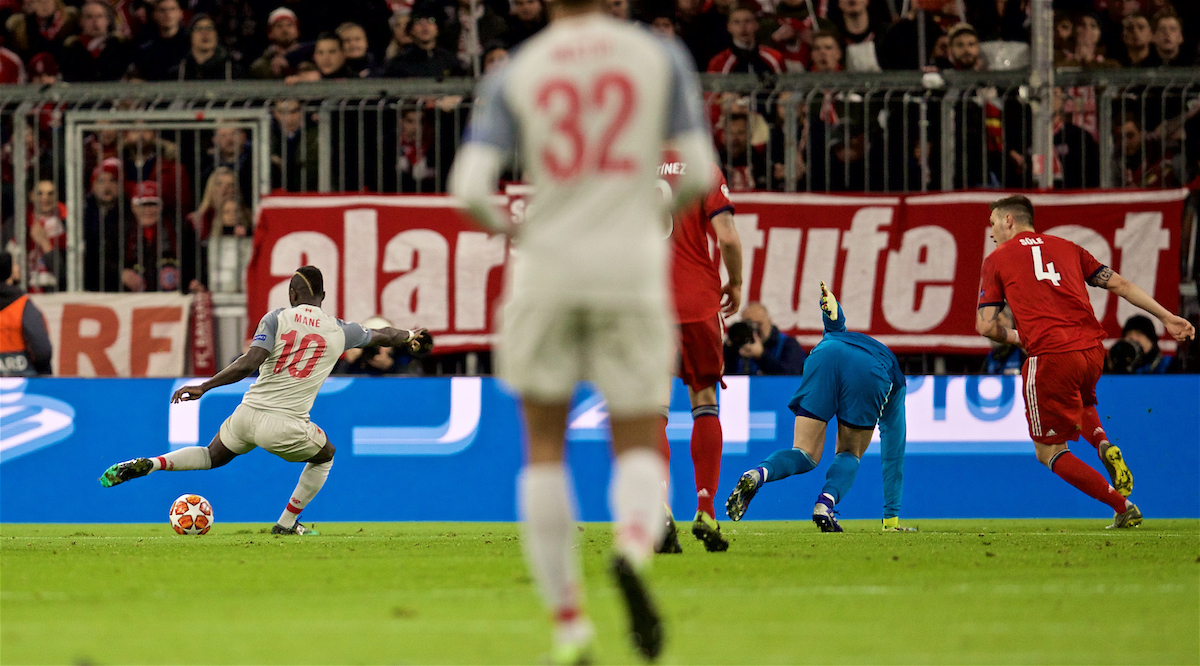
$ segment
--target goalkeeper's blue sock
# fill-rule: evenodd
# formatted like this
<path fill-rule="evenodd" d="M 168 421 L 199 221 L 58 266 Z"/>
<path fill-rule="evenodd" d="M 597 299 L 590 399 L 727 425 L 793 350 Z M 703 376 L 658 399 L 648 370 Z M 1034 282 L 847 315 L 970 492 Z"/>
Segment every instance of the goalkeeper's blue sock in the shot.
<path fill-rule="evenodd" d="M 799 449 L 794 448 L 779 450 L 773 453 L 765 460 L 760 465 L 761 482 L 776 481 L 795 474 L 801 474 L 812 470 L 817 466 L 808 453 Z"/>
<path fill-rule="evenodd" d="M 821 493 L 830 495 L 835 503 L 840 501 L 854 483 L 860 464 L 860 459 L 849 452 L 837 453 L 827 473 L 827 481 Z"/>

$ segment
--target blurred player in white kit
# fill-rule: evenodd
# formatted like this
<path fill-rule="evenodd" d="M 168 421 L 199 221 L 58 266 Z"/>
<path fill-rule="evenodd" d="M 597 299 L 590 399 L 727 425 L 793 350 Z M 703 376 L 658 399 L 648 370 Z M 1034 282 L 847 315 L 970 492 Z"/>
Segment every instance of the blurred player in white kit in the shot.
<path fill-rule="evenodd" d="M 563 460 L 569 401 L 578 381 L 592 381 L 607 399 L 615 457 L 609 500 L 615 522 L 612 572 L 628 607 L 633 643 L 645 658 L 655 659 L 663 647 L 662 625 L 642 575 L 664 527 L 663 485 L 667 470 L 657 448 L 660 406 L 666 403 L 675 358 L 673 316 L 668 287 L 668 241 L 656 172 L 666 142 L 692 164 L 714 162 L 697 79 L 683 48 L 606 14 L 599 0 L 557 0 L 552 24 L 523 45 L 510 63 L 481 82 L 467 136 L 450 176 L 450 188 L 480 224 L 515 237 L 497 352 L 499 374 L 521 395 L 528 439 L 526 465 L 518 479 L 518 503 L 524 523 L 524 546 L 533 576 L 556 623 L 553 660 L 572 664 L 588 659 L 594 630 L 584 614 L 571 495 Z M 536 190 L 525 222 L 515 231 L 491 204 L 502 161 L 514 150 L 524 157 L 526 179 Z M 694 168 L 676 185 L 676 207 L 701 194 L 711 185 L 712 171 Z"/>
<path fill-rule="evenodd" d="M 276 534 L 317 534 L 297 521 L 300 513 L 326 482 L 336 450 L 322 429 L 310 421 L 309 412 L 321 387 L 345 349 L 370 346 L 405 346 L 415 355 L 427 355 L 433 340 L 424 329 L 408 330 L 390 328 L 368 329 L 358 323 L 344 322 L 320 309 L 325 296 L 322 273 L 315 266 L 304 266 L 293 274 L 288 289 L 290 307 L 273 310 L 262 318 L 247 352 L 203 384 L 182 387 L 173 394 L 172 403 L 199 399 L 210 389 L 240 381 L 258 370 L 259 378 L 250 386 L 239 405 L 207 447 L 189 446 L 150 458 L 137 458 L 110 466 L 99 479 L 104 487 L 111 487 L 156 471 L 178 471 L 214 469 L 258 446 L 290 462 L 306 462 L 297 486 L 271 533 Z"/>

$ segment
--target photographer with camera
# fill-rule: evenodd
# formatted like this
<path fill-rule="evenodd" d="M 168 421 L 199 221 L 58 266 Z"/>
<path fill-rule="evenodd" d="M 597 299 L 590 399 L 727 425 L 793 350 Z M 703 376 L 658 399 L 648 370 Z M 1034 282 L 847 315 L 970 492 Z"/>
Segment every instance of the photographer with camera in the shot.
<path fill-rule="evenodd" d="M 802 375 L 807 354 L 798 341 L 782 332 L 773 325 L 767 310 L 762 304 L 757 302 L 746 305 L 742 321 L 730 326 L 724 351 L 726 374 L 759 375 Z"/>
<path fill-rule="evenodd" d="M 1105 371 L 1112 374 L 1166 374 L 1173 358 L 1161 352 L 1158 342 L 1158 334 L 1151 320 L 1143 315 L 1136 315 L 1129 318 L 1125 323 L 1121 340 L 1117 341 L 1108 352 Z"/>

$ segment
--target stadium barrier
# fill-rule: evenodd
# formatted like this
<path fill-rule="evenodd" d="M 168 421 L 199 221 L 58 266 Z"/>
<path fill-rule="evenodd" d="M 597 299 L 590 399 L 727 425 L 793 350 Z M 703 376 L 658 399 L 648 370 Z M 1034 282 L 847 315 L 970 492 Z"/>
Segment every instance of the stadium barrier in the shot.
<path fill-rule="evenodd" d="M 169 406 L 170 394 L 187 379 L 0 379 L 0 522 L 161 522 L 165 528 L 170 501 L 186 492 L 200 493 L 212 501 L 218 522 L 271 522 L 283 508 L 301 468 L 257 450 L 218 470 L 158 474 L 108 490 L 96 478 L 113 462 L 207 442 L 239 401 L 249 381 L 209 392 L 199 401 Z M 311 414 L 339 450 L 328 483 L 305 513 L 306 521 L 515 521 L 515 477 L 522 460 L 516 403 L 497 380 L 460 376 L 454 378 L 331 378 L 324 386 Z M 1020 377 L 917 376 L 908 378 L 908 445 L 903 512 L 904 518 L 1095 518 L 1098 526 L 1109 517 L 1106 508 L 1071 488 L 1037 462 L 1027 435 Z M 1200 518 L 1200 375 L 1183 376 L 1105 376 L 1098 385 L 1101 420 L 1135 473 L 1134 499 L 1148 518 Z M 729 377 L 719 397 L 725 443 L 718 505 L 741 473 L 774 450 L 791 446 L 793 417 L 785 406 L 797 384 L 796 378 Z M 605 404 L 586 388 L 576 396 L 570 416 L 568 455 L 583 521 L 609 520 L 605 490 L 610 473 Z M 832 457 L 832 427 L 821 466 L 814 472 L 769 486 L 756 499 L 746 519 L 806 520 Z M 677 381 L 669 421 L 674 511 L 682 520 L 693 515 L 693 475 L 688 447 L 691 415 L 685 392 Z M 838 508 L 844 518 L 879 518 L 883 501 L 877 444 L 866 454 L 853 491 Z M 1086 443 L 1074 445 L 1083 460 L 1103 470 Z"/>

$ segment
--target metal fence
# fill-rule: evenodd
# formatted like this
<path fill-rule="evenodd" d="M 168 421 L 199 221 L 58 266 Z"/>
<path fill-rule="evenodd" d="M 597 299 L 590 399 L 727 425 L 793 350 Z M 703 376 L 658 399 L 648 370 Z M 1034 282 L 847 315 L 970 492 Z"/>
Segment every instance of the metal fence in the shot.
<path fill-rule="evenodd" d="M 388 193 L 441 191 L 471 109 L 472 80 L 371 80 L 287 86 L 276 82 L 209 82 L 138 84 L 60 84 L 44 88 L 9 86 L 0 88 L 0 218 L 4 244 L 20 258 L 24 280 L 33 290 L 94 290 L 187 289 L 193 282 L 207 286 L 231 306 L 237 305 L 257 198 L 275 189 L 297 192 L 368 191 Z M 1200 69 L 1149 70 L 1057 71 L 1052 107 L 1056 158 L 1045 164 L 1032 154 L 1037 92 L 1029 90 L 1027 72 L 965 73 L 800 74 L 764 79 L 747 76 L 705 76 L 706 100 L 722 165 L 732 190 L 908 192 L 970 188 L 1031 188 L 1042 169 L 1052 170 L 1055 187 L 1176 187 L 1200 176 Z M 504 178 L 520 180 L 520 158 L 516 155 Z"/>

